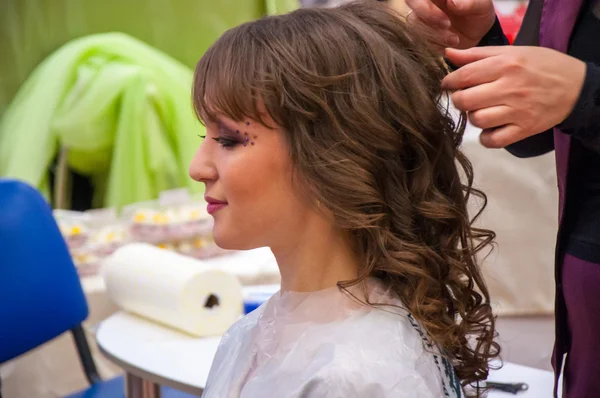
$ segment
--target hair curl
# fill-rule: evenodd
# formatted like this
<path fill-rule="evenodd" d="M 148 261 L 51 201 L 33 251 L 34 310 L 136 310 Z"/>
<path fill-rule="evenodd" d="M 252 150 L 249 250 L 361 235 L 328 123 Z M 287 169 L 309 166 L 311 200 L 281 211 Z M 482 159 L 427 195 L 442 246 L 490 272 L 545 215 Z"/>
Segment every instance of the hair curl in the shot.
<path fill-rule="evenodd" d="M 430 46 L 424 36 L 409 30 L 403 19 L 382 3 L 350 3 L 337 8 L 301 9 L 286 15 L 268 17 L 230 29 L 202 57 L 196 68 L 193 99 L 197 113 L 202 120 L 215 119 L 215 108 L 235 120 L 264 120 L 260 111 L 265 108 L 271 118 L 287 135 L 291 158 L 311 197 L 321 202 L 333 215 L 338 226 L 350 233 L 363 266 L 358 279 L 340 284 L 345 288 L 373 275 L 389 283 L 408 309 L 452 362 L 464 386 L 487 378 L 490 359 L 499 354 L 499 346 L 495 341 L 495 320 L 489 302 L 489 294 L 477 263 L 477 253 L 493 241 L 494 232 L 473 227 L 473 223 L 485 206 L 486 195 L 473 188 L 473 167 L 459 149 L 465 126 L 464 113 L 456 124 L 447 107 L 447 96 L 441 91 L 441 81 L 447 73 L 445 64 Z M 483 198 L 483 206 L 473 219 L 469 219 L 467 204 L 471 195 Z"/>

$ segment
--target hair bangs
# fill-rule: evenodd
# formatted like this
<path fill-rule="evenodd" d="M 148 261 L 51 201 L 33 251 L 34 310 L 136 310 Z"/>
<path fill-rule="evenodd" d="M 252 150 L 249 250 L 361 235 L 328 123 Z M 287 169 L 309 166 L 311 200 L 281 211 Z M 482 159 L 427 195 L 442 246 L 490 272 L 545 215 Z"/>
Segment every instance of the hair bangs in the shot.
<path fill-rule="evenodd" d="M 253 35 L 249 24 L 244 24 L 227 32 L 216 41 L 199 61 L 195 70 L 193 86 L 193 100 L 195 112 L 202 123 L 218 121 L 220 114 L 236 121 L 241 121 L 248 118 L 264 123 L 264 95 L 267 89 L 266 84 L 269 72 L 267 68 L 269 63 L 267 59 L 268 52 Z"/>

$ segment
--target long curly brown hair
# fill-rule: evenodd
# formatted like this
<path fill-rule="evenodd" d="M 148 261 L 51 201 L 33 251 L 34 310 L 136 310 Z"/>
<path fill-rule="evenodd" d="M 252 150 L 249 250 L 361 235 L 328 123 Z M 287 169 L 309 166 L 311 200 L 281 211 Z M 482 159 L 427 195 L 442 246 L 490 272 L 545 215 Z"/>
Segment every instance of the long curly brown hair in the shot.
<path fill-rule="evenodd" d="M 287 135 L 290 155 L 311 200 L 317 199 L 332 213 L 338 226 L 349 232 L 362 263 L 358 280 L 343 282 L 344 288 L 373 275 L 387 282 L 452 363 L 464 385 L 485 379 L 489 368 L 488 361 L 499 353 L 489 295 L 477 262 L 476 254 L 495 239 L 492 231 L 475 228 L 469 216 L 466 203 L 472 195 L 482 198 L 485 207 L 485 194 L 473 188 L 473 167 L 459 149 L 465 128 L 464 114 L 456 124 L 447 107 L 447 96 L 441 91 L 441 81 L 447 73 L 446 66 L 423 37 L 408 28 L 402 18 L 382 3 L 350 3 L 337 8 L 301 9 L 286 15 L 268 17 L 230 29 L 202 57 L 196 68 L 193 99 L 197 113 L 202 120 L 215 119 L 215 109 L 238 121 L 248 118 L 264 121 L 263 109 Z"/>

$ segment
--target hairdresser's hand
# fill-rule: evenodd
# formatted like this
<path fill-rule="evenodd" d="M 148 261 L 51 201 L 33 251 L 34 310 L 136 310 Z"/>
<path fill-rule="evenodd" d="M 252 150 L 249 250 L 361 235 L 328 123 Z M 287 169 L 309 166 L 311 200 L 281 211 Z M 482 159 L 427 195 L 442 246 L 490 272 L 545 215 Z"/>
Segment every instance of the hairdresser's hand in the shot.
<path fill-rule="evenodd" d="M 446 49 L 446 57 L 454 64 L 461 68 L 445 77 L 442 83 L 443 88 L 450 90 L 460 90 L 452 94 L 453 103 L 458 109 L 469 112 L 469 119 L 473 125 L 484 129 L 481 138 L 482 145 L 493 148 L 500 148 L 549 129 L 565 120 L 572 111 L 580 94 L 586 74 L 586 63 L 554 50 L 539 47 L 507 46 L 498 47 L 479 47 L 466 50 Z"/>
<path fill-rule="evenodd" d="M 492 0 L 405 0 L 406 4 L 413 11 L 408 14 L 407 23 L 411 25 L 418 25 L 426 30 L 431 36 L 434 43 L 440 48 L 451 47 L 466 49 L 477 45 L 494 24 L 496 16 Z"/>

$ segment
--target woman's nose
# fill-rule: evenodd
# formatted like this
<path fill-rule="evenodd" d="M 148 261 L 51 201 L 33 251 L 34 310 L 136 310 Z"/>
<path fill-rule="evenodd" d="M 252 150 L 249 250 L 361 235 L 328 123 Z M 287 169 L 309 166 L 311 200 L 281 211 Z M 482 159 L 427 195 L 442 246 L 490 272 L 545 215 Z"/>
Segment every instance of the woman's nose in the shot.
<path fill-rule="evenodd" d="M 212 161 L 212 157 L 207 148 L 206 142 L 203 142 L 200 146 L 195 154 L 189 167 L 189 175 L 193 180 L 205 183 L 216 179 L 217 174 L 216 169 Z"/>

